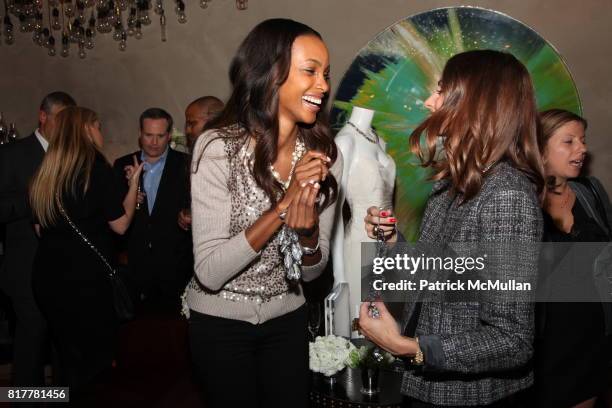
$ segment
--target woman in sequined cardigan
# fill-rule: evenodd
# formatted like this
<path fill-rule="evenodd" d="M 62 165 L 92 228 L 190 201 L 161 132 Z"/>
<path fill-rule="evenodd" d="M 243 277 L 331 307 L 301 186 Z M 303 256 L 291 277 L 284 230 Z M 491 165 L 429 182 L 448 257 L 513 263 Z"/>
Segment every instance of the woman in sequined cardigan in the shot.
<path fill-rule="evenodd" d="M 293 274 L 301 271 L 294 265 L 301 263 L 302 280 L 311 280 L 320 275 L 327 261 L 338 179 L 343 165 L 321 109 L 328 93 L 329 58 L 327 49 L 319 34 L 308 26 L 285 18 L 263 21 L 251 31 L 239 48 L 229 70 L 233 91 L 220 117 L 208 125 L 209 130 L 199 138 L 194 150 L 192 182 L 192 203 L 195 276 L 187 288 L 186 299 L 190 315 L 190 338 L 193 360 L 207 407 L 306 407 L 308 403 L 308 349 L 305 302 L 300 283 Z M 283 251 L 287 239 L 291 239 L 290 252 Z"/>
<path fill-rule="evenodd" d="M 470 244 L 487 245 L 498 254 L 496 263 L 489 255 L 484 279 L 493 279 L 501 273 L 511 278 L 519 276 L 534 284 L 537 274 L 537 242 L 541 241 L 543 225 L 538 196 L 544 189 L 543 169 L 537 143 L 537 112 L 531 79 L 525 67 L 510 54 L 487 50 L 458 53 L 447 62 L 437 89 L 424 103 L 432 114 L 413 132 L 410 139 L 412 150 L 433 173 L 435 183 L 422 220 L 419 245 L 460 247 Z M 515 398 L 533 383 L 533 373 L 529 365 L 533 353 L 534 325 L 534 303 L 514 298 L 500 300 L 493 292 L 479 291 L 475 299 L 455 298 L 449 302 L 450 293 L 421 291 L 418 300 L 406 302 L 402 323 L 398 326 L 382 303 L 375 302 L 380 311 L 380 318 L 373 318 L 366 302 L 362 305 L 359 323 L 364 334 L 385 349 L 409 360 L 401 388 L 405 407 L 470 406 L 520 406 Z M 374 207 L 369 209 L 365 220 L 368 234 L 375 238 L 375 228 L 381 228 L 390 242 L 398 241 L 389 209 L 383 215 Z M 445 157 L 436 154 L 436 144 L 442 142 Z M 426 276 L 427 271 L 417 271 L 415 276 Z M 421 135 L 425 141 L 425 148 L 420 147 Z"/>

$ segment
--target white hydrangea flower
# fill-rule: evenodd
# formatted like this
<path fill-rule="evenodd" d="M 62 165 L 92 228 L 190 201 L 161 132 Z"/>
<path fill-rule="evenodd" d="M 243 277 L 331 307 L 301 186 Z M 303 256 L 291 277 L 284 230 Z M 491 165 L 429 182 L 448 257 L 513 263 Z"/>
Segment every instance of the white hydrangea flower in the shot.
<path fill-rule="evenodd" d="M 355 347 L 351 342 L 341 337 L 332 335 L 316 337 L 315 342 L 311 342 L 309 346 L 309 356 L 310 368 L 312 371 L 321 373 L 327 376 L 334 375 L 345 367 L 350 353 Z"/>

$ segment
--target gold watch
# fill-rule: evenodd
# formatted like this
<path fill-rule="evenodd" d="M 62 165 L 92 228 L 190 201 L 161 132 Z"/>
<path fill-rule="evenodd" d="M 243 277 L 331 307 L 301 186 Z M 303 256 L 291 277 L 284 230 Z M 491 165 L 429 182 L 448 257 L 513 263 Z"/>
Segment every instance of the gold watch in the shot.
<path fill-rule="evenodd" d="M 419 366 L 424 364 L 424 357 L 421 349 L 419 343 L 418 337 L 414 337 L 417 344 L 417 350 L 414 356 L 411 360 L 411 364 L 414 365 L 419 365 Z"/>

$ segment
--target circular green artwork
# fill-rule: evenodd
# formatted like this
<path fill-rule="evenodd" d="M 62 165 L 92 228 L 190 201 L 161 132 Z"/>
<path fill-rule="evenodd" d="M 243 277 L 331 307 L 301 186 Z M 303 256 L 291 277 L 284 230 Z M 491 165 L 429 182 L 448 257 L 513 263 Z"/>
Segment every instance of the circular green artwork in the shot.
<path fill-rule="evenodd" d="M 421 217 L 432 184 L 427 181 L 429 174 L 408 151 L 408 137 L 417 125 L 426 118 L 428 112 L 423 103 L 435 88 L 447 60 L 457 53 L 477 49 L 490 49 L 510 52 L 528 68 L 534 82 L 539 110 L 561 108 L 582 114 L 581 103 L 574 81 L 564 61 L 554 47 L 528 26 L 502 13 L 476 7 L 449 7 L 424 12 L 397 22 L 380 33 L 359 52 L 340 83 L 332 109 L 332 128 L 339 129 L 345 124 L 354 105 L 376 111 L 372 125 L 386 142 L 388 152 L 396 162 L 397 172 L 394 211 L 400 221 L 400 228 L 411 242 L 417 238 Z"/>

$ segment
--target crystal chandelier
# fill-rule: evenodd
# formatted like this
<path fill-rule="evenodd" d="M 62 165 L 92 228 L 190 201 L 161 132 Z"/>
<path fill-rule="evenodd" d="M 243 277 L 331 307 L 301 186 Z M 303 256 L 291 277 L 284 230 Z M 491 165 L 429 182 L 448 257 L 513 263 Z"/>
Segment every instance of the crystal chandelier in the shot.
<path fill-rule="evenodd" d="M 173 6 L 178 22 L 182 24 L 187 22 L 185 0 L 13 0 L 4 0 L 4 16 L 1 21 L 0 42 L 3 38 L 7 45 L 15 44 L 15 31 L 22 33 L 32 33 L 32 39 L 35 44 L 47 50 L 48 56 L 55 56 L 59 52 L 62 57 L 69 57 L 72 47 L 80 58 L 85 58 L 88 50 L 94 49 L 98 34 L 112 34 L 112 38 L 117 42 L 119 51 L 126 51 L 128 38 L 139 40 L 143 37 L 143 30 L 152 23 L 151 10 L 158 16 L 161 34 L 161 41 L 166 41 L 166 5 Z M 248 0 L 235 0 L 237 10 L 247 10 Z M 199 0 L 200 7 L 206 9 L 212 0 Z M 14 27 L 13 20 L 19 27 Z"/>

